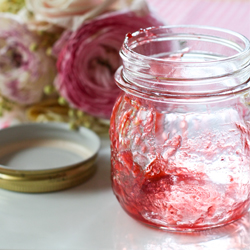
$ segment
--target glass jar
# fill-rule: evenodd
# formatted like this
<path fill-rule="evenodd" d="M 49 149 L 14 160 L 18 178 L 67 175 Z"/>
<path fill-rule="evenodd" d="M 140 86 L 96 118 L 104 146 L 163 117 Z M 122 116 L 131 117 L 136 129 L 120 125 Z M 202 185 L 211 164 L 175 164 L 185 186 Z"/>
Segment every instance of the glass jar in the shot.
<path fill-rule="evenodd" d="M 250 114 L 249 110 L 250 44 L 247 38 L 237 33 L 227 30 L 203 26 L 193 26 L 187 25 L 150 28 L 127 35 L 120 53 L 124 65 L 117 70 L 115 77 L 118 86 L 123 90 L 113 109 L 110 128 L 111 150 L 111 171 L 113 191 L 124 210 L 134 218 L 149 225 L 164 229 L 184 231 L 192 231 L 221 226 L 242 217 L 248 210 L 250 203 Z"/>

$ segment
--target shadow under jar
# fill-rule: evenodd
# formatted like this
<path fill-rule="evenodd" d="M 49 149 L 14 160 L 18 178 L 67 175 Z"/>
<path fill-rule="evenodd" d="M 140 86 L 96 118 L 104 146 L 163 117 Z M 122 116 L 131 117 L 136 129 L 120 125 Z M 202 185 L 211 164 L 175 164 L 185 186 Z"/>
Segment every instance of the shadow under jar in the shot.
<path fill-rule="evenodd" d="M 248 39 L 237 33 L 227 30 L 204 26 L 169 26 L 141 30 L 132 34 L 127 34 L 120 53 L 124 65 L 117 70 L 115 77 L 118 86 L 123 90 L 114 107 L 111 119 L 110 135 L 111 143 L 111 171 L 113 191 L 124 210 L 135 219 L 154 227 L 177 231 L 192 231 L 206 229 L 224 225 L 241 217 L 247 212 L 250 205 L 250 115 L 249 107 L 250 45 Z"/>

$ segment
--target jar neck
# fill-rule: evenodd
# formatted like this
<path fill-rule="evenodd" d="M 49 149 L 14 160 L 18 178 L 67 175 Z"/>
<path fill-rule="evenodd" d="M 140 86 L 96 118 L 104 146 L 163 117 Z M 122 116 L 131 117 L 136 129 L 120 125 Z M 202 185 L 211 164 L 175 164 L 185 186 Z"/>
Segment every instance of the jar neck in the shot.
<path fill-rule="evenodd" d="M 123 66 L 117 72 L 115 76 L 118 86 L 126 91 L 134 92 L 148 95 L 172 97 L 177 98 L 188 98 L 217 96 L 233 94 L 244 91 L 250 88 L 250 43 L 248 39 L 238 33 L 222 29 L 203 26 L 194 26 L 187 25 L 183 26 L 172 26 L 152 28 L 141 30 L 132 34 L 127 34 L 123 45 L 121 49 L 120 54 L 123 60 Z"/>

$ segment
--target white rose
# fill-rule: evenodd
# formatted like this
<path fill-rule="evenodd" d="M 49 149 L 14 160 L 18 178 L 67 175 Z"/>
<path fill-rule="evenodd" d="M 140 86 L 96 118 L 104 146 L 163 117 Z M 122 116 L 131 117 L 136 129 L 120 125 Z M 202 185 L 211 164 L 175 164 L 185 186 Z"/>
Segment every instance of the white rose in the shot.
<path fill-rule="evenodd" d="M 68 29 L 75 30 L 85 21 L 93 18 L 103 13 L 108 11 L 122 9 L 127 7 L 131 5 L 132 0 L 26 0 L 26 4 L 28 9 L 34 13 L 36 20 L 41 21 L 46 21 L 60 26 Z"/>

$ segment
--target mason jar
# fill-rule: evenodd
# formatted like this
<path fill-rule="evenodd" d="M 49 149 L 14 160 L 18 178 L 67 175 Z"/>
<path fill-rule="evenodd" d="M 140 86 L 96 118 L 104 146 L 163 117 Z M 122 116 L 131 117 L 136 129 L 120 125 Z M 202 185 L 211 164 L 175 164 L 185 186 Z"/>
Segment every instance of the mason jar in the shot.
<path fill-rule="evenodd" d="M 247 38 L 235 32 L 214 27 L 183 25 L 179 26 L 156 27 L 144 29 L 127 35 L 120 52 L 124 64 L 117 71 L 115 77 L 117 84 L 122 90 L 113 109 L 110 128 L 111 150 L 111 174 L 113 191 L 124 210 L 131 216 L 137 220 L 154 227 L 177 231 L 192 231 L 206 229 L 224 225 L 240 218 L 247 212 L 250 205 L 250 126 L 249 97 L 250 77 L 250 44 Z"/>

